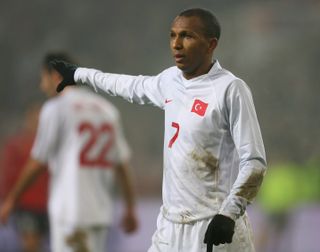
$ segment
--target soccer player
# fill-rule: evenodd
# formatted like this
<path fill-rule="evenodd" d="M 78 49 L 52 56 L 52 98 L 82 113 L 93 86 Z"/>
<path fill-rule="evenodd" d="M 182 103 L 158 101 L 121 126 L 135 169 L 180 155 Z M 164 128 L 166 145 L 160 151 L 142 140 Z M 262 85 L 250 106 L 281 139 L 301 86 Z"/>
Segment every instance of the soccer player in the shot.
<path fill-rule="evenodd" d="M 134 76 L 118 74 L 104 73 L 98 70 L 78 67 L 62 62 L 52 62 L 53 66 L 61 73 L 64 78 L 57 90 L 58 91 L 71 84 L 88 83 L 94 87 L 102 89 L 108 94 L 120 96 L 131 102 L 142 104 L 152 104 L 164 110 L 165 116 L 163 195 L 163 202 L 157 222 L 157 229 L 153 236 L 149 252 L 163 251 L 178 252 L 230 251 L 238 252 L 254 251 L 251 232 L 246 213 L 246 207 L 255 197 L 261 185 L 266 169 L 266 157 L 261 133 L 250 90 L 244 81 L 222 67 L 213 56 L 220 37 L 220 26 L 216 18 L 210 11 L 196 8 L 183 11 L 173 21 L 170 34 L 170 45 L 176 66 L 171 67 L 154 76 Z"/>
<path fill-rule="evenodd" d="M 117 178 L 123 190 L 126 206 L 123 218 L 123 227 L 126 232 L 136 231 L 137 223 L 134 206 L 134 198 L 131 179 L 128 171 L 130 152 L 121 128 L 118 111 L 113 105 L 101 97 L 85 89 L 76 87 L 66 88 L 59 96 L 55 91 L 61 80 L 61 75 L 49 65 L 50 61 L 57 59 L 62 60 L 69 60 L 65 54 L 48 54 L 45 58 L 41 78 L 41 89 L 51 98 L 44 105 L 41 111 L 36 138 L 28 161 L 22 174 L 6 198 L 0 210 L 0 221 L 5 222 L 19 197 L 31 182 L 45 170 L 44 165 L 49 163 L 50 179 L 49 212 L 52 252 L 58 252 L 77 251 L 104 252 L 107 230 L 112 221 L 113 191 L 115 183 L 114 179 Z"/>

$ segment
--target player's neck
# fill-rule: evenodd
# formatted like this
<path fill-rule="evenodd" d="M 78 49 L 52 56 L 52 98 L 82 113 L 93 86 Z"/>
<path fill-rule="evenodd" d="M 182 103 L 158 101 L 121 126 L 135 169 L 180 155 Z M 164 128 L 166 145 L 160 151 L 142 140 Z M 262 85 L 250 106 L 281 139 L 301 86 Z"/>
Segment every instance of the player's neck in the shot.
<path fill-rule="evenodd" d="M 208 64 L 204 67 L 202 67 L 202 68 L 190 73 L 186 72 L 183 72 L 183 74 L 184 78 L 188 80 L 193 79 L 202 75 L 204 75 L 208 73 L 211 69 L 214 64 L 214 62 L 210 62 L 212 63 Z"/>

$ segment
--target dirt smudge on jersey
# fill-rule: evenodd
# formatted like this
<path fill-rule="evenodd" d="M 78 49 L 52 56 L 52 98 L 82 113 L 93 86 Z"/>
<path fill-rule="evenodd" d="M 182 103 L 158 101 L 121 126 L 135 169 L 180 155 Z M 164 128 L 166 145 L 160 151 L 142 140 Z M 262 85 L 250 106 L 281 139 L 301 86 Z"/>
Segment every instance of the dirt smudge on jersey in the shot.
<path fill-rule="evenodd" d="M 237 196 L 242 197 L 250 201 L 254 199 L 258 191 L 258 190 L 262 183 L 264 175 L 264 171 L 259 171 L 254 171 L 243 184 L 239 189 L 237 193 L 236 194 Z"/>
<path fill-rule="evenodd" d="M 190 155 L 193 160 L 197 163 L 197 168 L 194 172 L 196 176 L 200 179 L 202 179 L 210 175 L 214 175 L 216 177 L 217 175 L 219 163 L 217 158 L 208 151 L 203 149 L 199 151 L 193 150 Z"/>

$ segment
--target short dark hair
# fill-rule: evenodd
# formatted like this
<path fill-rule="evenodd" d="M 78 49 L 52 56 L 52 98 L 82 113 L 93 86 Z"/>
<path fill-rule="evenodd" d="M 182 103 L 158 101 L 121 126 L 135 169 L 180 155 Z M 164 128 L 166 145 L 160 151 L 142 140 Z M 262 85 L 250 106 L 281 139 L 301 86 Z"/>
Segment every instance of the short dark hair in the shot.
<path fill-rule="evenodd" d="M 191 8 L 193 9 L 188 9 L 181 12 L 178 16 L 182 17 L 190 17 L 194 16 L 200 18 L 203 24 L 204 28 L 204 32 L 207 37 L 211 38 L 215 38 L 219 40 L 221 32 L 221 27 L 219 22 L 217 18 L 209 10 L 198 8 Z"/>
<path fill-rule="evenodd" d="M 54 60 L 60 60 L 65 61 L 70 63 L 75 64 L 74 60 L 67 54 L 64 52 L 48 52 L 44 57 L 42 65 L 44 68 L 50 72 L 54 69 L 52 67 L 50 63 L 50 62 Z"/>

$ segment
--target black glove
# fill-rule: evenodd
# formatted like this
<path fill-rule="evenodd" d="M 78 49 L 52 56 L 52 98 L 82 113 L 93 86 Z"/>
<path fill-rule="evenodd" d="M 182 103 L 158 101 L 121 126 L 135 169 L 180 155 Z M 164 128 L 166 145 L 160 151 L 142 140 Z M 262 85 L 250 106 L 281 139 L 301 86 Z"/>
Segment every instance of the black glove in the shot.
<path fill-rule="evenodd" d="M 213 218 L 209 224 L 207 230 L 205 234 L 204 243 L 207 244 L 207 252 L 212 252 L 212 246 L 214 245 L 216 246 L 220 244 L 231 243 L 234 232 L 235 225 L 235 221 L 230 218 L 220 214 L 216 214 Z"/>
<path fill-rule="evenodd" d="M 59 84 L 56 89 L 57 92 L 61 92 L 66 86 L 72 85 L 76 85 L 74 78 L 74 74 L 78 66 L 61 60 L 54 60 L 50 62 L 50 64 L 56 71 L 60 73 L 63 78 L 63 79 Z"/>

